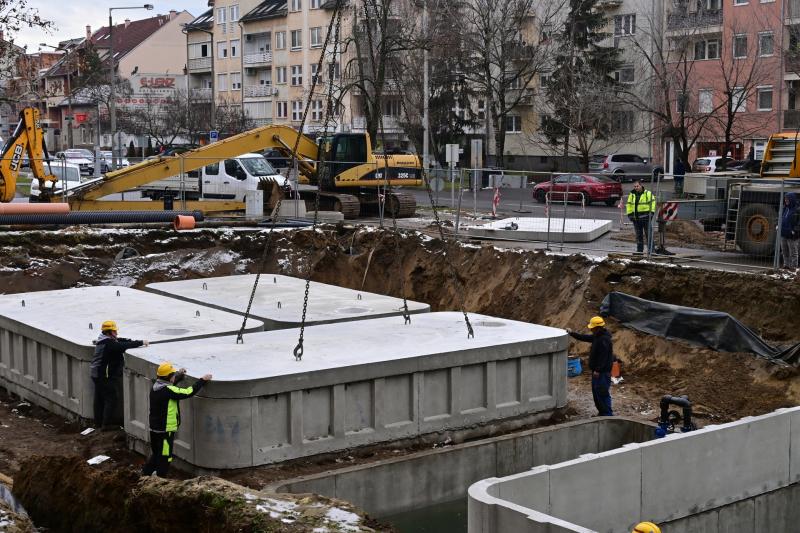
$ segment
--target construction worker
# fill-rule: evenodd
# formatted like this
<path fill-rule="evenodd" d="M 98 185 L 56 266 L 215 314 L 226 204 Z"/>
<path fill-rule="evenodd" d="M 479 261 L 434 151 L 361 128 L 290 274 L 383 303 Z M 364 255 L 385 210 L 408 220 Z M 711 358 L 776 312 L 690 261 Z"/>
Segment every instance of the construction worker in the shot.
<path fill-rule="evenodd" d="M 143 475 L 148 476 L 154 473 L 160 477 L 166 477 L 172 460 L 174 436 L 180 425 L 180 412 L 179 401 L 190 398 L 199 392 L 207 382 L 212 379 L 212 374 L 206 374 L 189 387 L 183 388 L 177 386 L 185 376 L 186 370 L 182 368 L 177 370 L 170 362 L 163 362 L 157 369 L 157 376 L 150 393 L 150 407 L 149 416 L 151 456 L 143 468 Z"/>
<path fill-rule="evenodd" d="M 93 358 L 90 365 L 90 374 L 94 384 L 94 418 L 96 426 L 105 430 L 119 429 L 120 425 L 115 423 L 119 392 L 121 388 L 124 362 L 124 354 L 126 350 L 149 345 L 147 341 L 118 338 L 118 326 L 114 320 L 105 320 L 101 326 L 101 333 L 95 342 L 95 348 Z"/>
<path fill-rule="evenodd" d="M 648 244 L 648 250 L 650 247 L 650 226 L 651 220 L 656 210 L 656 201 L 654 195 L 649 191 L 644 189 L 640 180 L 635 180 L 633 190 L 629 193 L 626 204 L 626 213 L 631 222 L 633 222 L 637 241 L 637 254 L 643 253 L 645 240 Z"/>
<path fill-rule="evenodd" d="M 632 533 L 661 533 L 660 529 L 655 523 L 651 522 L 640 522 L 633 529 Z"/>
<path fill-rule="evenodd" d="M 600 416 L 613 416 L 612 403 L 610 392 L 612 364 L 614 360 L 611 334 L 606 330 L 604 318 L 596 316 L 591 318 L 588 327 L 592 333 L 587 335 L 577 333 L 568 328 L 566 330 L 569 335 L 579 341 L 591 342 L 591 346 L 588 365 L 592 373 L 591 383 L 594 402 Z"/>

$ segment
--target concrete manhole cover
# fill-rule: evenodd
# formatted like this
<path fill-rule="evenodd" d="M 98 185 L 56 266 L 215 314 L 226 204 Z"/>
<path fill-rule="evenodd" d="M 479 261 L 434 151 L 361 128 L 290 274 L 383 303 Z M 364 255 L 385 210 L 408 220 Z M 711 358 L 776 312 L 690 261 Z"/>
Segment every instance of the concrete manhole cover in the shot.
<path fill-rule="evenodd" d="M 354 307 L 345 307 L 337 309 L 337 312 L 341 314 L 361 314 L 369 312 L 370 308 L 358 307 L 352 306 Z"/>
<path fill-rule="evenodd" d="M 487 321 L 481 321 L 476 323 L 478 324 L 476 325 L 483 327 L 502 327 L 506 326 L 506 324 L 501 322 Z"/>
<path fill-rule="evenodd" d="M 159 335 L 170 336 L 180 335 L 190 333 L 190 329 L 178 328 L 168 328 L 160 330 L 154 332 Z"/>

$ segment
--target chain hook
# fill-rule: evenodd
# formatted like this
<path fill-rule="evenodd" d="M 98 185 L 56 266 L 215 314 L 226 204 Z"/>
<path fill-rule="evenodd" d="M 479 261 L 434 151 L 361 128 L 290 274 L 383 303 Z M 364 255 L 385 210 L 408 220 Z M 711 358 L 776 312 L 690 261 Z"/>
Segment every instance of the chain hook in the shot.
<path fill-rule="evenodd" d="M 303 353 L 303 341 L 301 338 L 298 342 L 297 346 L 294 348 L 293 353 L 296 361 L 301 361 Z"/>

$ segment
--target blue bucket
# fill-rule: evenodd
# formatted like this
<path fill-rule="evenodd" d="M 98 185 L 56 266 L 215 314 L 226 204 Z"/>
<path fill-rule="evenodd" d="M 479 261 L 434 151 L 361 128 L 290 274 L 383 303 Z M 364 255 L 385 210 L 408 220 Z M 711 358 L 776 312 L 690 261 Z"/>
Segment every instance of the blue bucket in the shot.
<path fill-rule="evenodd" d="M 568 358 L 567 367 L 567 371 L 568 377 L 576 377 L 582 373 L 582 367 L 581 362 L 579 357 L 575 357 L 571 358 Z"/>

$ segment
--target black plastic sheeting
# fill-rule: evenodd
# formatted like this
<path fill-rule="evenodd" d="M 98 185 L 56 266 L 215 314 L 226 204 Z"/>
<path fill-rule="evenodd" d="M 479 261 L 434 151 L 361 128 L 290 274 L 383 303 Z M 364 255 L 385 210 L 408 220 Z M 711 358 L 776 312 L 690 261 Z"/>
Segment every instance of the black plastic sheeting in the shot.
<path fill-rule="evenodd" d="M 199 211 L 76 211 L 71 213 L 53 214 L 24 214 L 0 215 L 0 225 L 65 225 L 88 224 L 128 223 L 172 223 L 177 215 L 192 216 L 198 222 L 203 220 L 203 213 Z"/>
<path fill-rule="evenodd" d="M 624 325 L 642 332 L 670 339 L 675 339 L 725 352 L 749 352 L 779 364 L 791 364 L 797 366 L 800 355 L 800 343 L 786 348 L 775 347 L 765 341 L 749 328 L 727 313 L 655 302 L 619 292 L 611 292 L 604 299 L 600 308 L 601 315 L 614 317 Z"/>

